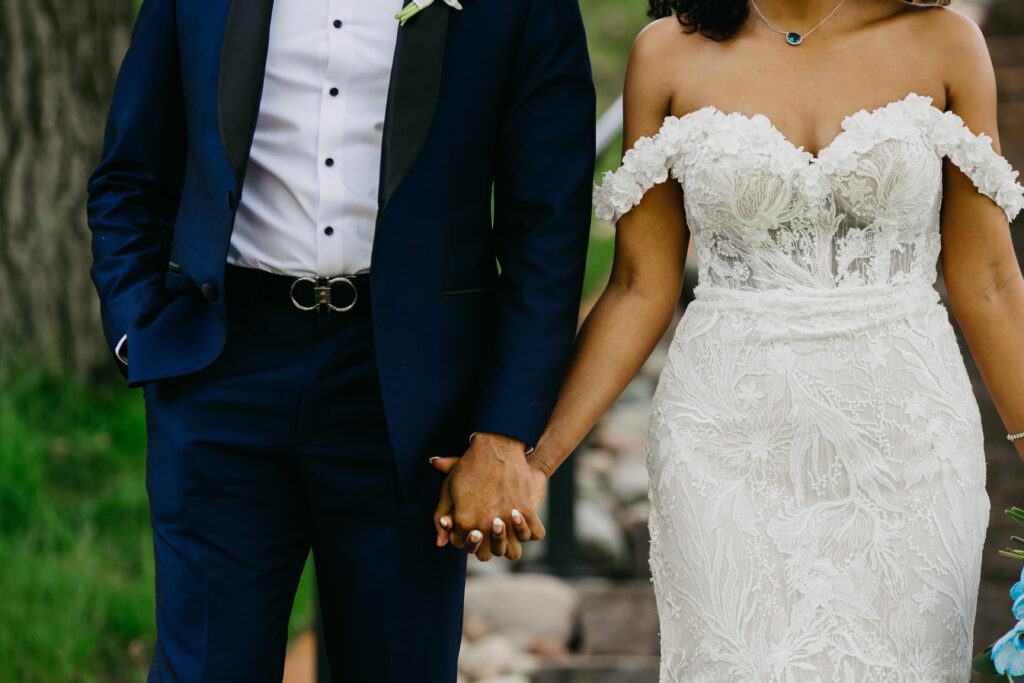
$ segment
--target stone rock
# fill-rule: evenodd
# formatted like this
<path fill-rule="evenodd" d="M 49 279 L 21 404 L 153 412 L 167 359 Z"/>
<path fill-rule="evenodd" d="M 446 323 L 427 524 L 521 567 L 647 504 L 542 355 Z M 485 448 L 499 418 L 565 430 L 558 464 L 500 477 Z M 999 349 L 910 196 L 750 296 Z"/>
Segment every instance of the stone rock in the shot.
<path fill-rule="evenodd" d="M 646 403 L 638 404 L 615 405 L 606 418 L 608 422 L 628 431 L 633 434 L 642 438 L 646 436 L 648 430 L 650 418 L 649 399 Z"/>
<path fill-rule="evenodd" d="M 501 576 L 471 577 L 466 584 L 465 610 L 467 617 L 472 614 L 474 619 L 482 619 L 491 625 L 496 633 L 506 638 L 517 648 L 526 650 L 537 640 L 554 639 L 567 644 L 574 634 L 578 597 L 574 588 L 566 582 L 551 576 L 521 573 Z M 491 637 L 486 635 L 481 641 Z"/>
<path fill-rule="evenodd" d="M 580 594 L 580 605 L 581 651 L 595 655 L 658 655 L 660 648 L 659 623 L 653 586 L 649 581 L 641 580 L 618 582 L 602 579 L 588 579 L 577 583 Z"/>
<path fill-rule="evenodd" d="M 635 403 L 641 405 L 649 403 L 656 386 L 655 381 L 643 374 L 639 374 L 630 381 L 630 382 L 617 400 L 619 404 L 631 404 Z"/>
<path fill-rule="evenodd" d="M 537 669 L 537 660 L 531 655 L 519 649 L 511 639 L 499 634 L 491 634 L 471 643 L 464 642 L 459 661 L 459 670 L 468 677 L 477 680 L 486 680 L 510 674 L 528 675 Z"/>
<path fill-rule="evenodd" d="M 668 345 L 659 344 L 652 352 L 640 370 L 640 374 L 656 384 L 668 359 Z"/>
<path fill-rule="evenodd" d="M 594 430 L 592 437 L 595 444 L 618 455 L 635 455 L 642 456 L 644 452 L 644 442 L 648 429 L 650 414 L 650 395 L 645 401 L 623 402 L 616 402 L 604 417 L 599 427 Z"/>
<path fill-rule="evenodd" d="M 633 574 L 635 578 L 651 578 L 651 573 L 649 561 L 650 541 L 649 521 L 650 505 L 648 501 L 644 500 L 631 505 L 621 514 L 621 520 L 629 540 L 633 556 Z"/>
<path fill-rule="evenodd" d="M 505 675 L 477 680 L 481 683 L 531 683 L 530 678 L 526 676 L 517 674 Z"/>
<path fill-rule="evenodd" d="M 607 486 L 605 477 L 596 471 L 584 468 L 580 468 L 576 473 L 575 484 L 576 498 L 601 499 L 607 491 Z"/>
<path fill-rule="evenodd" d="M 533 675 L 533 683 L 659 683 L 659 658 L 655 656 L 578 656 L 565 661 L 544 663 L 539 671 Z"/>
<path fill-rule="evenodd" d="M 625 526 L 629 526 L 636 523 L 642 523 L 646 525 L 649 521 L 651 506 L 649 501 L 645 498 L 644 500 L 637 501 L 627 506 L 622 513 L 621 517 Z"/>
<path fill-rule="evenodd" d="M 593 472 L 600 476 L 605 476 L 611 472 L 615 465 L 617 460 L 616 456 L 611 452 L 606 449 L 600 448 L 587 448 L 579 453 L 578 458 L 578 472 Z"/>
<path fill-rule="evenodd" d="M 569 650 L 566 643 L 561 640 L 554 638 L 542 638 L 534 641 L 530 648 L 530 653 L 543 660 L 559 659 L 569 655 Z"/>
<path fill-rule="evenodd" d="M 621 576 L 630 570 L 630 553 L 625 533 L 619 524 L 605 506 L 590 500 L 580 499 L 575 502 L 575 523 L 578 551 L 581 561 L 598 573 L 614 576 Z"/>
<path fill-rule="evenodd" d="M 503 558 L 495 558 L 486 562 L 479 561 L 475 555 L 468 555 L 467 574 L 473 576 L 500 575 L 509 573 L 512 569 L 512 563 Z"/>
<path fill-rule="evenodd" d="M 618 500 L 624 504 L 628 504 L 648 499 L 648 475 L 646 465 L 643 459 L 631 457 L 623 457 L 618 460 L 608 477 L 609 488 Z"/>
<path fill-rule="evenodd" d="M 592 440 L 601 447 L 617 455 L 634 456 L 643 456 L 645 444 L 644 437 L 610 420 L 593 430 Z"/>
<path fill-rule="evenodd" d="M 494 632 L 494 626 L 480 615 L 474 612 L 466 612 L 464 616 L 463 625 L 463 636 L 470 641 L 475 641 Z"/>

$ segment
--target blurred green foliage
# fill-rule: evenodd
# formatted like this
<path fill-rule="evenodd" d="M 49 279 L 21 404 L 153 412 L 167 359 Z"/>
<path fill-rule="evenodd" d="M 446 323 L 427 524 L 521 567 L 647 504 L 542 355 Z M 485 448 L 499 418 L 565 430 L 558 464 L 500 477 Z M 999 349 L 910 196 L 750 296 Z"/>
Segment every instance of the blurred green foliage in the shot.
<path fill-rule="evenodd" d="M 4 615 L 0 622 L 0 681 L 140 680 L 153 639 L 152 598 L 153 569 L 144 481 L 145 432 L 142 404 L 136 395 L 99 387 L 87 391 L 66 381 L 52 381 L 30 371 L 3 378 L 0 399 L 0 550 L 0 586 Z"/>
<path fill-rule="evenodd" d="M 141 395 L 114 384 L 84 388 L 67 380 L 51 380 L 28 369 L 0 378 L 0 554 L 0 681 L 36 683 L 144 680 L 155 637 L 153 597 L 154 569 L 145 485 L 145 420 Z M 305 576 L 297 601 L 292 631 L 309 624 L 311 581 Z"/>
<path fill-rule="evenodd" d="M 51 379 L 23 364 L 11 363 L 9 375 L 0 376 L 0 651 L 0 681 L 26 683 L 144 681 L 155 640 L 152 545 L 145 486 L 145 419 L 141 393 L 125 390 L 119 380 L 86 387 L 67 379 Z M 591 51 L 600 114 L 618 97 L 631 41 L 645 22 L 646 2 L 639 0 L 581 0 Z M 614 236 L 608 225 L 593 224 L 586 288 L 592 294 L 602 285 L 612 259 Z M 293 634 L 308 626 L 311 614 L 312 572 L 308 565 L 299 589 L 290 629 Z M 598 158 L 598 172 L 617 166 L 620 152 L 618 142 Z"/>
<path fill-rule="evenodd" d="M 633 39 L 648 22 L 646 15 L 648 4 L 646 0 L 579 0 L 586 26 L 597 99 L 598 117 L 612 105 L 621 93 L 626 66 Z M 613 259 L 614 245 L 614 234 L 609 225 L 593 218 L 584 289 L 586 297 L 598 294 L 605 281 Z M 598 156 L 595 181 L 599 180 L 602 173 L 617 167 L 621 157 L 621 136 Z"/>

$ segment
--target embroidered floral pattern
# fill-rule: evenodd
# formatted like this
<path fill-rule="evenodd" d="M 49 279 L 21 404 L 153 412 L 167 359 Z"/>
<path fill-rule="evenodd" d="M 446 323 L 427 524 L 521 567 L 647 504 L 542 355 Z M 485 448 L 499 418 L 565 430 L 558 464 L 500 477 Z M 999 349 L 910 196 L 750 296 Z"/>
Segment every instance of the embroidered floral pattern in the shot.
<path fill-rule="evenodd" d="M 700 285 L 675 335 L 654 401 L 648 447 L 651 498 L 651 564 L 662 624 L 662 682 L 966 681 L 988 504 L 980 418 L 958 345 L 935 289 L 943 158 L 948 158 L 1012 218 L 1024 207 L 1024 189 L 986 136 L 973 136 L 958 117 L 932 107 L 928 98 L 911 95 L 895 103 L 846 118 L 842 133 L 816 157 L 793 145 L 764 117 L 726 114 L 710 107 L 666 122 L 657 136 L 640 140 L 595 194 L 598 216 L 613 221 L 636 205 L 651 186 L 673 176 L 683 187 L 686 215 L 698 252 Z"/>

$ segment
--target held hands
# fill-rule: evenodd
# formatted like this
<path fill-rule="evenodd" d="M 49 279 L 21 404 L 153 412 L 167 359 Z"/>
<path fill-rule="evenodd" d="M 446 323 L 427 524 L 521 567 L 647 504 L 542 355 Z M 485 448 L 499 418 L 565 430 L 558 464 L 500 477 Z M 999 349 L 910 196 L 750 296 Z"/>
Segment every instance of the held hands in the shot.
<path fill-rule="evenodd" d="M 451 545 L 476 554 L 480 560 L 486 561 L 495 556 L 504 556 L 513 561 L 521 557 L 523 543 L 542 539 L 547 534 L 537 514 L 545 492 L 547 475 L 532 464 L 525 454 L 523 443 L 497 434 L 478 433 L 463 456 L 431 459 L 431 465 L 448 475 L 443 482 L 439 502 L 434 515 L 438 546 Z"/>

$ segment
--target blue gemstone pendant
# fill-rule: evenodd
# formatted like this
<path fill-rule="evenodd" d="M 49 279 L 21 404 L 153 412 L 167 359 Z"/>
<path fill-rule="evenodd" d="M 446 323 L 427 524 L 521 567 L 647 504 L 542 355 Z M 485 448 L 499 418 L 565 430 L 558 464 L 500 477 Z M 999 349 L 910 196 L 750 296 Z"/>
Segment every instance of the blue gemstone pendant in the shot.
<path fill-rule="evenodd" d="M 787 43 L 791 45 L 796 46 L 801 44 L 803 39 L 802 35 L 796 32 L 789 32 L 786 36 Z"/>

